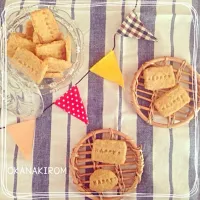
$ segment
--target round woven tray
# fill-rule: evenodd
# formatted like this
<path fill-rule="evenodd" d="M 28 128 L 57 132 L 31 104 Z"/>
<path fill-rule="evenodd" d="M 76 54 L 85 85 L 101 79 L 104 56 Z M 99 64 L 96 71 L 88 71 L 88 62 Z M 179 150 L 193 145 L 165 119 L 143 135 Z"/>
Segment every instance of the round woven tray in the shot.
<path fill-rule="evenodd" d="M 194 113 L 200 109 L 200 77 L 198 73 L 193 70 L 192 66 L 188 64 L 185 60 L 173 57 L 162 57 L 147 62 L 141 66 L 139 70 L 135 74 L 131 87 L 132 98 L 132 102 L 139 116 L 145 121 L 151 125 L 166 128 L 171 128 L 180 126 L 190 121 L 194 117 Z M 150 91 L 144 88 L 143 71 L 147 68 L 153 66 L 165 66 L 167 65 L 171 65 L 173 66 L 177 84 L 182 85 L 190 95 L 191 101 L 181 109 L 172 115 L 166 118 L 160 116 L 154 107 L 154 103 L 155 99 L 159 98 L 163 94 L 170 89 L 165 89 L 154 91 Z M 195 80 L 198 80 L 196 85 Z M 197 79 L 194 78 L 196 75 Z"/>
<path fill-rule="evenodd" d="M 88 198 L 96 200 L 102 200 L 107 199 L 114 200 L 121 199 L 124 194 L 131 191 L 135 189 L 140 181 L 141 181 L 141 177 L 143 172 L 144 162 L 141 147 L 137 147 L 134 141 L 126 135 L 118 131 L 110 129 L 103 129 L 101 130 L 97 130 L 92 132 L 88 134 L 75 146 L 71 155 L 70 162 L 70 170 L 72 175 L 73 181 L 76 185 L 79 191 L 84 193 Z M 121 140 L 125 141 L 127 145 L 127 155 L 125 164 L 119 165 L 109 164 L 97 162 L 91 160 L 91 152 L 93 147 L 93 143 L 95 139 L 100 139 Z M 119 182 L 118 184 L 112 191 L 101 193 L 94 192 L 90 190 L 89 185 L 89 178 L 92 173 L 98 169 L 106 169 L 110 170 L 114 172 L 118 178 Z"/>

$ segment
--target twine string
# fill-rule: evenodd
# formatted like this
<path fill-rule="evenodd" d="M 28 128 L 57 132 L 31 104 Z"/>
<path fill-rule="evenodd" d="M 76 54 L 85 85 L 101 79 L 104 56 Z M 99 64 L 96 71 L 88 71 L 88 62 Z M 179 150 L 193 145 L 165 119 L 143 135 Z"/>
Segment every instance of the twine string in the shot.
<path fill-rule="evenodd" d="M 136 12 L 136 9 L 138 5 L 138 0 L 136 0 L 135 6 L 133 10 L 133 11 L 137 18 L 138 18 L 138 16 Z"/>
<path fill-rule="evenodd" d="M 90 72 L 90 70 L 88 70 L 88 71 L 78 82 L 74 85 L 78 85 Z"/>

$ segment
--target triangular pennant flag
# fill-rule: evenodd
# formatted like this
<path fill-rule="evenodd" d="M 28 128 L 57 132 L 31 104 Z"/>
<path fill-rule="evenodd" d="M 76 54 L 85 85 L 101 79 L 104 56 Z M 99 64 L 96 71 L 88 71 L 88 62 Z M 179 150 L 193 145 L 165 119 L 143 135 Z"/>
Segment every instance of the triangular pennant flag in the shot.
<path fill-rule="evenodd" d="M 24 158 L 30 160 L 32 155 L 33 145 L 33 141 L 35 129 L 35 120 L 28 120 L 30 121 L 26 121 L 19 123 L 11 125 L 9 125 L 5 128 L 7 128 L 7 131 L 11 136 L 18 147 L 20 152 L 21 152 Z"/>
<path fill-rule="evenodd" d="M 88 119 L 86 111 L 81 98 L 80 95 L 79 91 L 77 86 L 73 86 L 62 96 L 57 100 L 56 99 L 55 105 L 56 105 L 65 111 L 82 121 L 86 124 L 88 124 Z"/>
<path fill-rule="evenodd" d="M 90 71 L 110 81 L 114 82 L 123 87 L 124 87 L 124 82 L 122 74 L 119 66 L 118 63 L 116 56 L 113 50 L 110 52 L 98 62 L 90 69 Z"/>
<path fill-rule="evenodd" d="M 117 32 L 123 36 L 128 37 L 136 37 L 138 39 L 142 39 L 146 40 L 157 41 L 157 40 L 149 30 L 147 30 L 143 24 L 138 18 L 134 12 L 133 10 L 126 18 L 121 25 Z"/>

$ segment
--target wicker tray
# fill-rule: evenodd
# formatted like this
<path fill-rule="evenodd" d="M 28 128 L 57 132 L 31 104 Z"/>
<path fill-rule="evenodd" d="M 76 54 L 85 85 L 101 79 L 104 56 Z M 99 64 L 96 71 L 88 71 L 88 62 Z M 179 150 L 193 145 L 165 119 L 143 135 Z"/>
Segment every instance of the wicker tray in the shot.
<path fill-rule="evenodd" d="M 130 138 L 121 132 L 110 129 L 103 129 L 101 130 L 97 130 L 90 133 L 79 142 L 75 147 L 71 155 L 70 164 L 70 169 L 74 183 L 77 187 L 80 192 L 84 192 L 86 196 L 92 199 L 98 200 L 103 199 L 109 199 L 114 200 L 121 199 L 123 194 L 133 190 L 137 187 L 138 183 L 141 181 L 141 177 L 143 172 L 144 162 L 141 147 L 137 147 L 134 141 Z M 124 140 L 127 145 L 127 158 L 125 164 L 121 165 L 108 164 L 97 162 L 91 160 L 91 152 L 94 139 L 103 139 L 120 140 Z M 108 169 L 114 172 L 118 178 L 119 182 L 117 186 L 111 191 L 103 193 L 92 192 L 89 187 L 89 176 L 97 169 Z"/>
<path fill-rule="evenodd" d="M 184 60 L 178 58 L 170 57 L 162 57 L 147 62 L 141 66 L 141 68 L 137 71 L 135 75 L 131 86 L 132 100 L 133 106 L 135 107 L 136 111 L 141 118 L 148 123 L 155 126 L 166 128 L 178 127 L 190 121 L 194 117 L 194 113 L 200 109 L 200 78 L 199 74 L 194 71 L 191 65 L 190 65 Z M 166 118 L 160 116 L 154 107 L 154 101 L 161 95 L 169 89 L 164 89 L 153 92 L 145 89 L 144 86 L 143 71 L 147 68 L 153 66 L 160 66 L 169 65 L 169 64 L 173 66 L 177 84 L 180 84 L 186 89 L 190 96 L 191 100 L 187 105 L 172 115 Z M 194 78 L 197 74 L 197 81 L 198 83 L 196 88 L 195 80 Z"/>

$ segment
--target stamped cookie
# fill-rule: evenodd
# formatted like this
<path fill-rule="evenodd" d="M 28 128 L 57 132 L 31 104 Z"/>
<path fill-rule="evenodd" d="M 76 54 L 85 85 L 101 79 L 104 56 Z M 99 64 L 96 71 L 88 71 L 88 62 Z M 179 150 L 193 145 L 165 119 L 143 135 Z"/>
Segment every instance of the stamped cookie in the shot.
<path fill-rule="evenodd" d="M 157 67 L 151 67 L 144 70 L 144 85 L 145 89 L 152 90 L 152 91 L 162 89 L 174 87 L 176 83 L 175 78 L 174 71 L 173 73 L 173 68 L 170 64 L 169 66 Z"/>
<path fill-rule="evenodd" d="M 154 104 L 156 108 L 161 115 L 165 117 L 167 117 L 171 115 L 182 108 L 183 107 L 188 103 L 190 102 L 190 98 L 188 94 L 184 88 L 182 86 L 178 85 L 172 89 L 156 100 Z"/>
<path fill-rule="evenodd" d="M 66 53 L 65 42 L 61 40 L 59 41 L 55 41 L 51 43 L 47 44 L 40 44 L 36 46 L 36 54 L 40 59 L 44 59 L 48 57 L 52 57 L 54 58 L 61 59 L 65 60 L 66 58 Z"/>
<path fill-rule="evenodd" d="M 118 179 L 116 175 L 111 171 L 110 170 L 98 169 L 99 170 L 95 170 L 93 174 L 90 177 L 90 189 L 93 191 L 99 192 L 103 192 L 111 190 L 118 184 Z"/>
<path fill-rule="evenodd" d="M 13 57 L 12 59 L 11 57 L 11 62 L 13 65 L 13 66 L 33 80 L 35 82 L 38 84 L 40 84 L 43 79 L 45 75 L 47 70 L 47 66 L 43 64 L 43 62 L 36 56 L 31 52 L 25 49 L 18 48 L 15 53 Z"/>
<path fill-rule="evenodd" d="M 31 17 L 33 26 L 35 31 L 40 37 L 42 41 L 42 43 L 48 43 L 57 40 L 60 36 L 60 31 L 57 23 L 52 12 L 49 9 L 45 8 L 44 9 L 38 10 L 31 13 Z"/>
<path fill-rule="evenodd" d="M 14 54 L 18 47 L 21 48 L 27 49 L 28 50 L 34 53 L 35 53 L 35 45 L 32 41 L 27 39 L 25 35 L 21 33 L 11 33 L 8 40 L 7 47 L 7 51 L 8 57 L 12 58 Z"/>
<path fill-rule="evenodd" d="M 95 161 L 107 163 L 112 164 L 124 164 L 126 159 L 126 155 L 127 149 L 126 142 L 118 140 L 97 140 L 99 139 L 95 140 L 93 144 L 92 155 L 92 160 Z"/>
<path fill-rule="evenodd" d="M 44 62 L 47 66 L 48 64 L 48 72 L 62 72 L 71 67 L 72 66 L 71 62 L 70 62 L 63 60 L 50 57 L 49 57 L 45 59 Z"/>

